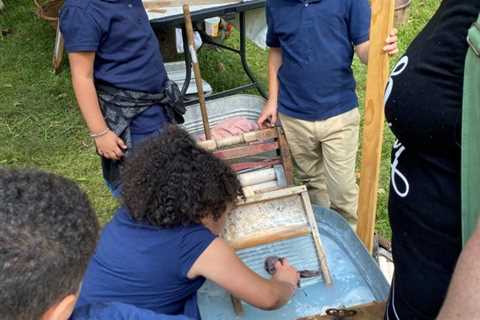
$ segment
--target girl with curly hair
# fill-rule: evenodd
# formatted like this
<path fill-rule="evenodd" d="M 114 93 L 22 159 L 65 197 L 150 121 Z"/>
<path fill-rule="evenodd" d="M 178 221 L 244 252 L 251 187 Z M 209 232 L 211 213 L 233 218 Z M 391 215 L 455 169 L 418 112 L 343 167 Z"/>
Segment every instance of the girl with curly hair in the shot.
<path fill-rule="evenodd" d="M 118 210 L 112 220 L 104 229 L 94 257 L 90 261 L 84 280 L 78 305 L 112 301 L 127 303 L 165 314 L 182 314 L 196 319 L 200 318 L 196 298 L 197 291 L 207 279 L 218 284 L 235 296 L 261 309 L 275 309 L 285 304 L 294 293 L 298 279 L 298 272 L 285 261 L 276 265 L 278 271 L 270 280 L 264 279 L 251 270 L 236 256 L 235 252 L 225 241 L 218 237 L 223 229 L 226 216 L 233 206 L 237 197 L 242 195 L 240 183 L 232 170 L 221 160 L 199 147 L 185 131 L 172 127 L 163 135 L 150 139 L 126 162 L 122 177 L 124 206 Z"/>

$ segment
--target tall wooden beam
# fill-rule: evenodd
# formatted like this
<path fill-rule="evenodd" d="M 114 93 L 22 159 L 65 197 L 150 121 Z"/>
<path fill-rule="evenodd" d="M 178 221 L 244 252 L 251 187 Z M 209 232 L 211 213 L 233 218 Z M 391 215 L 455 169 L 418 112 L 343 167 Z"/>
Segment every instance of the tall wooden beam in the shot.
<path fill-rule="evenodd" d="M 362 152 L 360 185 L 358 214 L 359 218 L 357 229 L 358 235 L 368 250 L 372 253 L 377 203 L 377 193 L 380 175 L 380 166 L 384 127 L 384 93 L 389 73 L 389 56 L 382 51 L 389 33 L 393 28 L 395 0 L 371 0 L 372 14 L 370 37 L 370 43 L 365 104 L 365 112 L 364 127 L 362 137 Z"/>

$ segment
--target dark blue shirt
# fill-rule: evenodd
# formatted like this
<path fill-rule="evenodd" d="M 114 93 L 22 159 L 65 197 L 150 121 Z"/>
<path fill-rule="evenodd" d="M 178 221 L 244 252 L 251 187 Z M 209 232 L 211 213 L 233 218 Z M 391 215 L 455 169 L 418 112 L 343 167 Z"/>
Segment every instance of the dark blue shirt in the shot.
<path fill-rule="evenodd" d="M 60 27 L 64 37 L 66 50 L 70 53 L 75 52 L 95 52 L 94 74 L 95 80 L 105 83 L 118 88 L 154 93 L 162 91 L 167 77 L 160 50 L 158 41 L 151 27 L 141 0 L 66 0 L 60 16 Z"/>
<path fill-rule="evenodd" d="M 102 304 L 86 305 L 75 309 L 69 320 L 188 320 L 190 319 L 182 315 L 176 316 L 158 314 L 150 310 L 141 309 L 131 305 L 116 303 L 100 303 Z"/>
<path fill-rule="evenodd" d="M 192 318 L 200 319 L 198 310 L 196 292 L 203 284 L 205 280 L 202 276 L 192 280 L 187 278 L 187 274 L 193 264 L 216 237 L 202 225 L 196 225 L 167 229 L 163 229 L 134 221 L 125 208 L 120 208 L 115 215 L 110 223 L 106 225 L 103 231 L 95 253 L 90 262 L 85 275 L 77 307 L 90 304 L 110 302 L 119 302 L 133 305 L 160 313 L 174 315 L 182 314 Z"/>
<path fill-rule="evenodd" d="M 319 0 L 315 1 L 297 0 L 267 0 L 267 21 L 268 25 L 267 44 L 271 47 L 278 47 L 282 49 L 283 62 L 278 73 L 278 78 L 280 83 L 279 96 L 279 112 L 298 119 L 314 121 L 326 119 L 348 111 L 356 107 L 358 103 L 355 91 L 355 82 L 351 66 L 354 52 L 354 46 L 369 40 L 369 32 L 371 11 L 367 0 Z"/>

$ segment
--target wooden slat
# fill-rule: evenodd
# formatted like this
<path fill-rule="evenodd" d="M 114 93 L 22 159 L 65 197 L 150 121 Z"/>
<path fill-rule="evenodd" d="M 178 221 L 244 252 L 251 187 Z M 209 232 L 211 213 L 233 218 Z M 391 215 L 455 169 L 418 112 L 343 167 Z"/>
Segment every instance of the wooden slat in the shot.
<path fill-rule="evenodd" d="M 307 220 L 310 226 L 311 231 L 315 246 L 316 251 L 320 262 L 320 268 L 326 285 L 329 286 L 332 284 L 332 278 L 329 269 L 327 261 L 327 257 L 323 248 L 316 223 L 315 217 L 313 211 L 307 190 L 302 193 L 302 198 L 305 210 Z"/>
<path fill-rule="evenodd" d="M 284 168 L 286 178 L 288 186 L 289 185 L 294 185 L 293 164 L 292 159 L 287 141 L 284 133 L 281 127 L 277 127 L 278 133 L 278 141 L 279 143 L 281 156 Z"/>
<path fill-rule="evenodd" d="M 260 130 L 248 132 L 242 134 L 215 140 L 207 140 L 198 142 L 199 146 L 209 151 L 214 151 L 218 149 L 239 144 L 250 143 L 258 141 L 264 141 L 273 139 L 277 137 L 277 133 L 276 129 L 270 128 L 268 129 Z"/>
<path fill-rule="evenodd" d="M 362 142 L 362 151 L 360 189 L 359 194 L 359 207 L 358 211 L 359 217 L 357 232 L 360 238 L 368 250 L 372 253 L 377 201 L 377 192 L 380 174 L 380 166 L 384 127 L 384 92 L 388 77 L 389 69 L 389 58 L 387 54 L 383 52 L 386 38 L 393 27 L 393 20 L 395 0 L 371 0 L 372 14 L 369 57 L 365 106 L 365 117 Z"/>
<path fill-rule="evenodd" d="M 261 143 L 227 149 L 214 152 L 214 155 L 224 160 L 230 160 L 242 158 L 256 155 L 264 153 L 273 151 L 278 149 L 278 142 L 273 142 L 271 143 Z"/>
<path fill-rule="evenodd" d="M 277 199 L 297 195 L 307 190 L 303 184 L 302 186 L 297 186 L 286 188 L 279 189 L 274 191 L 257 194 L 244 200 L 238 200 L 236 204 L 238 206 L 267 201 L 274 199 Z"/>
<path fill-rule="evenodd" d="M 249 186 L 244 187 L 242 188 L 243 192 L 246 197 L 253 196 L 255 196 L 256 193 L 265 192 L 276 190 L 280 189 L 279 188 L 277 181 L 268 181 L 270 182 L 265 182 L 260 184 Z"/>
<path fill-rule="evenodd" d="M 261 234 L 260 233 L 250 237 L 236 240 L 229 242 L 230 245 L 236 250 L 245 249 L 267 244 L 299 237 L 309 235 L 311 231 L 308 226 L 298 226 L 292 227 L 278 229 L 271 232 L 265 232 Z"/>
<path fill-rule="evenodd" d="M 185 4 L 194 5 L 215 5 L 222 4 L 239 3 L 239 0 L 205 0 L 143 0 L 144 7 L 147 9 L 151 8 L 155 9 L 173 7 L 179 7 Z"/>
<path fill-rule="evenodd" d="M 275 165 L 277 165 L 282 163 L 280 159 L 278 158 L 271 158 L 270 160 L 264 161 L 249 162 L 245 162 L 230 164 L 230 167 L 236 172 L 249 169 L 257 169 L 273 167 Z"/>

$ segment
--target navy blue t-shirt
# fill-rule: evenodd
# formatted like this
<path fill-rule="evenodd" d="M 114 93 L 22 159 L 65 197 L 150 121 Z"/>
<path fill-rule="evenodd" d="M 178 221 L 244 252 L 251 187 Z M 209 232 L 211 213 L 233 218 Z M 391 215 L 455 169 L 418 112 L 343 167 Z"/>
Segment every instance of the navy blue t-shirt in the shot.
<path fill-rule="evenodd" d="M 195 319 L 201 318 L 198 311 L 196 292 L 203 284 L 206 278 L 200 277 L 192 280 L 187 278 L 187 274 L 194 263 L 216 237 L 206 228 L 202 225 L 194 225 L 169 229 L 163 229 L 134 221 L 125 208 L 120 207 L 110 223 L 106 225 L 103 231 L 95 253 L 90 262 L 85 275 L 77 307 L 90 304 L 110 302 L 119 302 L 133 305 L 160 313 L 175 315 L 182 314 Z"/>
<path fill-rule="evenodd" d="M 368 0 L 267 0 L 267 21 L 268 25 L 267 42 L 268 47 L 281 47 L 283 62 L 278 72 L 279 86 L 279 112 L 291 117 L 312 121 L 323 120 L 348 111 L 356 107 L 358 103 L 355 91 L 355 82 L 351 66 L 354 52 L 354 46 L 369 40 L 369 32 L 371 12 Z"/>
<path fill-rule="evenodd" d="M 151 27 L 141 0 L 66 0 L 60 14 L 60 26 L 65 42 L 66 52 L 95 52 L 94 74 L 95 80 L 119 88 L 154 93 L 159 92 L 163 89 L 167 76 L 160 50 L 158 41 Z"/>
<path fill-rule="evenodd" d="M 141 309 L 134 306 L 120 303 L 99 303 L 101 304 L 90 305 L 86 305 L 75 309 L 69 320 L 190 320 L 186 316 L 180 315 L 174 316 L 158 314 L 150 310 Z"/>

